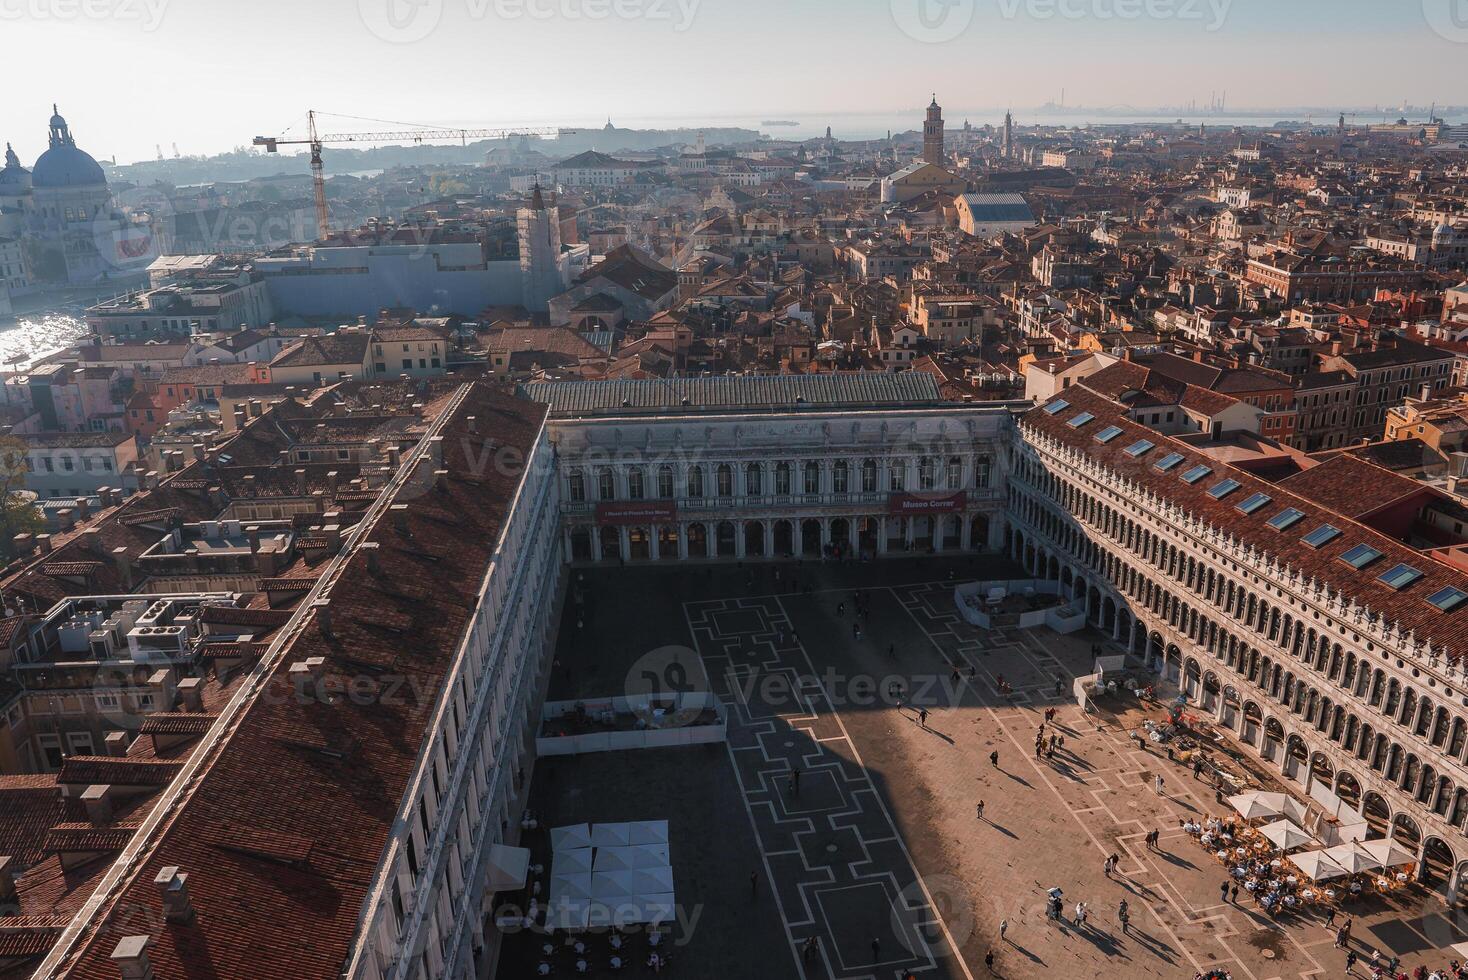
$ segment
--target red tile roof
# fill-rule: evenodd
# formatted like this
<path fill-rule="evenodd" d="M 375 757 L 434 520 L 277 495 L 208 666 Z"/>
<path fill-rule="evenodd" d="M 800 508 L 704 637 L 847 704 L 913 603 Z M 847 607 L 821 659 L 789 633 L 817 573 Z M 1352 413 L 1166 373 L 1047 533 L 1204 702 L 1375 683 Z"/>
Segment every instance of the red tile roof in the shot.
<path fill-rule="evenodd" d="M 1116 403 L 1082 387 L 1073 387 L 1051 401 L 1065 400 L 1069 407 L 1051 416 L 1042 405 L 1022 416 L 1023 424 L 1085 454 L 1238 540 L 1345 595 L 1382 617 L 1456 659 L 1468 651 L 1468 603 L 1444 614 L 1424 600 L 1448 585 L 1468 592 L 1468 575 L 1290 489 L 1288 480 L 1277 485 L 1211 457 L 1187 444 L 1130 421 Z M 1423 578 L 1399 591 L 1379 581 L 1377 577 L 1400 562 L 1424 572 Z M 1369 544 L 1384 556 L 1365 570 L 1356 570 L 1336 559 L 1358 544 Z M 1322 524 L 1331 524 L 1345 533 L 1317 550 L 1300 539 Z M 1306 518 L 1284 532 L 1274 531 L 1265 522 L 1289 506 L 1302 511 Z M 1240 512 L 1236 505 L 1257 491 L 1269 495 L 1271 503 L 1250 516 Z M 1184 483 L 1176 476 L 1199 462 L 1211 467 L 1213 473 L 1193 486 Z M 1188 460 L 1164 475 L 1152 466 L 1163 454 L 1176 451 Z M 1214 499 L 1207 491 L 1226 477 L 1240 482 L 1240 488 L 1223 500 Z M 1124 434 L 1104 444 L 1095 442 L 1094 433 L 1108 424 L 1122 428 Z M 1138 458 L 1128 456 L 1125 449 L 1143 438 L 1158 447 Z M 1067 423 L 1085 410 L 1098 420 L 1076 430 Z"/>
<path fill-rule="evenodd" d="M 474 385 L 442 431 L 446 488 L 405 494 L 407 534 L 374 512 L 364 536 L 378 543 L 380 574 L 369 573 L 365 554 L 351 553 L 327 593 L 332 622 L 331 634 L 322 633 L 320 616 L 303 612 L 302 625 L 270 665 L 264 691 L 246 704 L 239 718 L 224 720 L 226 739 L 216 747 L 201 746 L 194 757 L 204 768 L 136 862 L 105 895 L 103 907 L 71 949 L 62 975 L 114 980 L 116 972 L 108 957 L 127 924 L 113 919 L 130 913 L 132 923 L 160 914 L 161 897 L 152 880 L 160 867 L 174 865 L 187 873 L 196 920 L 158 931 L 148 952 L 158 976 L 187 976 L 206 963 L 215 978 L 336 978 L 354 945 L 366 900 L 414 770 L 446 676 L 475 610 L 477 596 L 521 475 L 493 468 L 475 477 L 472 465 L 489 446 L 512 446 L 527 454 L 539 436 L 546 408 Z M 383 664 L 404 681 L 394 698 L 337 698 L 325 704 L 296 699 L 287 673 L 290 664 L 314 655 L 327 658 L 327 677 L 342 682 L 371 674 L 362 664 Z M 469 433 L 465 416 L 477 416 L 479 434 Z M 406 629 L 399 634 L 373 624 L 388 622 Z M 417 467 L 440 468 L 426 457 Z"/>

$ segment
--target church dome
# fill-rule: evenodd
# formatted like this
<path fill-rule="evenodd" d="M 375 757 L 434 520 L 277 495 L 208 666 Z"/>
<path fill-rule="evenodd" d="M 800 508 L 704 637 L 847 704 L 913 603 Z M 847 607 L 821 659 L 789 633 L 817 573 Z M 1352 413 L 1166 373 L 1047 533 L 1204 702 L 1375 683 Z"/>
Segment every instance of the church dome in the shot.
<path fill-rule="evenodd" d="M 20 187 L 29 186 L 31 173 L 19 164 L 20 162 L 12 147 L 7 143 L 4 158 L 4 166 L 0 168 L 0 187 Z"/>
<path fill-rule="evenodd" d="M 106 178 L 101 166 L 89 154 L 77 147 L 66 122 L 57 112 L 50 119 L 50 146 L 35 163 L 32 172 L 32 186 L 38 189 L 63 189 L 67 188 L 105 186 Z"/>

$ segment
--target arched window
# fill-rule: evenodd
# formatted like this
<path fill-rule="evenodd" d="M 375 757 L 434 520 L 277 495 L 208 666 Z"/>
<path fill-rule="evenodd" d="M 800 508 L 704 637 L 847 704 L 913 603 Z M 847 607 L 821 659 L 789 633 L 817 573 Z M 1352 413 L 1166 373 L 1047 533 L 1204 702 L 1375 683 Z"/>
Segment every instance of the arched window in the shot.
<path fill-rule="evenodd" d="M 704 485 L 705 478 L 702 466 L 694 465 L 688 469 L 687 490 L 687 497 L 695 499 L 703 498 L 705 490 Z"/>
<path fill-rule="evenodd" d="M 645 497 L 644 472 L 641 466 L 635 466 L 630 468 L 627 475 L 628 489 L 628 498 L 632 500 L 641 500 Z"/>
<path fill-rule="evenodd" d="M 832 476 L 832 488 L 834 493 L 844 494 L 849 492 L 849 463 L 845 460 L 839 460 L 833 465 Z"/>
<path fill-rule="evenodd" d="M 575 469 L 568 475 L 568 489 L 569 497 L 572 502 L 584 502 L 586 498 L 586 482 L 583 470 Z"/>
<path fill-rule="evenodd" d="M 803 468 L 803 494 L 818 494 L 820 490 L 820 465 L 814 461 L 808 461 Z"/>
<path fill-rule="evenodd" d="M 936 476 L 934 460 L 930 457 L 920 457 L 918 467 L 919 489 L 925 491 L 934 489 Z"/>
<path fill-rule="evenodd" d="M 953 456 L 948 459 L 946 469 L 946 485 L 948 490 L 958 490 L 962 488 L 963 466 L 961 457 Z"/>
<path fill-rule="evenodd" d="M 791 467 L 789 463 L 783 461 L 776 464 L 775 471 L 775 493 L 782 496 L 791 494 Z"/>
<path fill-rule="evenodd" d="M 609 467 L 601 467 L 598 472 L 598 500 L 609 501 L 615 499 L 615 489 L 613 473 Z"/>
<path fill-rule="evenodd" d="M 865 459 L 862 464 L 862 493 L 877 493 L 878 465 L 875 459 Z"/>
<path fill-rule="evenodd" d="M 733 493 L 733 475 L 732 468 L 728 463 L 718 465 L 716 473 L 716 496 L 721 497 L 731 497 Z"/>
<path fill-rule="evenodd" d="M 762 494 L 762 467 L 757 463 L 749 463 L 746 468 L 746 481 L 745 492 L 746 496 L 758 496 Z"/>
<path fill-rule="evenodd" d="M 670 465 L 662 465 L 658 472 L 658 494 L 661 499 L 671 499 L 674 495 L 674 471 Z"/>

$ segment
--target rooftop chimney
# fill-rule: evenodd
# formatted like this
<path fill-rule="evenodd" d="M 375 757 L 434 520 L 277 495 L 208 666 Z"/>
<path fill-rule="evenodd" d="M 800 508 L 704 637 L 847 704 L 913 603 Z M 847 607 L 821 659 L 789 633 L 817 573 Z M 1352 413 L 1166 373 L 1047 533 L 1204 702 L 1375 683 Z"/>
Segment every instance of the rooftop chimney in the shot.
<path fill-rule="evenodd" d="M 159 669 L 149 676 L 148 685 L 154 694 L 156 710 L 161 711 L 168 711 L 173 708 L 175 697 L 175 685 L 174 672 L 172 668 L 167 667 Z"/>
<path fill-rule="evenodd" d="M 111 550 L 118 574 L 126 587 L 130 589 L 132 585 L 132 568 L 127 546 L 119 546 Z"/>
<path fill-rule="evenodd" d="M 90 515 L 90 505 L 88 497 L 82 496 L 75 499 L 74 506 L 77 516 L 78 522 L 84 522 L 88 520 Z"/>
<path fill-rule="evenodd" d="M 153 980 L 154 975 L 147 952 L 147 948 L 151 942 L 151 937 L 147 935 L 124 936 L 117 944 L 109 958 L 117 966 L 121 980 Z"/>
<path fill-rule="evenodd" d="M 14 876 L 16 870 L 14 858 L 8 855 L 0 856 L 0 907 L 15 906 L 17 899 Z"/>
<path fill-rule="evenodd" d="M 52 549 L 52 536 L 48 533 L 43 533 L 35 535 L 35 540 L 39 550 L 40 554 L 49 554 Z"/>
<path fill-rule="evenodd" d="M 154 883 L 162 892 L 165 920 L 172 923 L 187 923 L 194 919 L 195 913 L 190 900 L 187 882 L 188 875 L 181 872 L 177 866 L 167 866 L 160 869 L 155 877 Z"/>
<path fill-rule="evenodd" d="M 405 536 L 410 536 L 410 530 L 408 522 L 408 504 L 391 504 L 389 509 L 393 522 L 394 527 L 397 531 Z"/>
<path fill-rule="evenodd" d="M 128 738 L 126 733 L 122 731 L 113 731 L 104 737 L 104 747 L 106 755 L 119 758 L 126 756 L 128 745 Z"/>
<path fill-rule="evenodd" d="M 63 532 L 69 531 L 73 529 L 75 525 L 75 509 L 68 507 L 59 509 L 56 513 L 56 517 L 59 528 Z"/>
<path fill-rule="evenodd" d="M 333 637 L 332 621 L 329 603 L 326 599 L 319 599 L 311 604 L 317 615 L 318 628 L 321 634 L 329 638 Z"/>
<path fill-rule="evenodd" d="M 202 697 L 202 679 L 198 677 L 188 677 L 179 681 L 177 687 L 180 699 L 180 707 L 191 712 L 203 712 Z"/>
<path fill-rule="evenodd" d="M 380 553 L 380 544 L 376 542 L 364 542 L 359 547 L 366 557 L 366 562 L 369 573 L 375 576 L 381 574 Z"/>
<path fill-rule="evenodd" d="M 13 545 L 15 556 L 22 556 L 29 555 L 35 546 L 35 540 L 30 533 L 20 533 L 13 536 Z"/>
<path fill-rule="evenodd" d="M 296 469 L 294 472 L 296 491 L 297 495 L 304 496 L 307 491 L 307 471 L 304 469 Z"/>
<path fill-rule="evenodd" d="M 92 784 L 83 791 L 81 798 L 90 822 L 97 826 L 105 825 L 111 822 L 113 810 L 110 798 L 111 786 L 106 784 Z"/>

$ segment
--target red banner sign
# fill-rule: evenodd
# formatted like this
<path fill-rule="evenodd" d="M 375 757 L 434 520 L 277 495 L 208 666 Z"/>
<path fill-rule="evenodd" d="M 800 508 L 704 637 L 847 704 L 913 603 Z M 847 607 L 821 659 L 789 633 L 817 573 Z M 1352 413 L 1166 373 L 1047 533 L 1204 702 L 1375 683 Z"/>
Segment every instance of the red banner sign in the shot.
<path fill-rule="evenodd" d="M 966 506 L 966 493 L 961 491 L 939 495 L 931 495 L 904 493 L 894 493 L 889 497 L 888 510 L 890 514 L 897 515 L 919 516 L 929 514 L 943 514 L 959 512 Z"/>
<path fill-rule="evenodd" d="M 626 502 L 606 502 L 598 503 L 596 509 L 597 523 L 601 525 L 622 526 L 630 526 L 657 523 L 668 523 L 677 520 L 677 506 L 669 501 L 628 501 Z"/>

